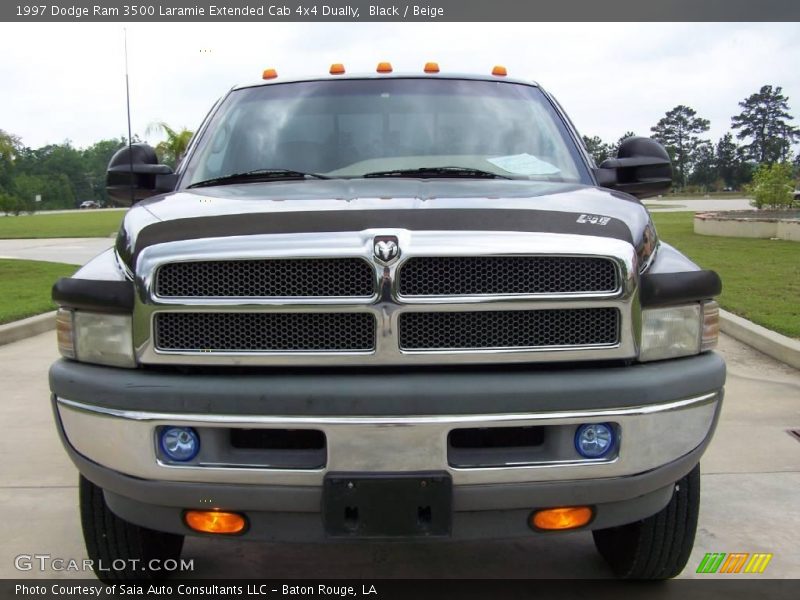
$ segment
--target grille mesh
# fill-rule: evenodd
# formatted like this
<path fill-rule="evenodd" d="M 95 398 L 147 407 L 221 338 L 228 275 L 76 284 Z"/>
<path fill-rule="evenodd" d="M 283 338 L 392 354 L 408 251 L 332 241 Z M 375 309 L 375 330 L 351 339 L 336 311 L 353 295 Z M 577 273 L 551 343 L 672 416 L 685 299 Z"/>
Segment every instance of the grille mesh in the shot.
<path fill-rule="evenodd" d="M 604 258 L 581 257 L 555 257 L 524 256 L 520 257 L 419 257 L 408 259 L 399 272 L 399 291 L 402 296 L 445 296 L 595 292 L 612 292 L 618 288 L 616 272 L 613 262 Z"/>
<path fill-rule="evenodd" d="M 156 294 L 162 297 L 371 297 L 375 291 L 374 271 L 368 262 L 358 258 L 334 258 L 330 259 L 287 259 L 187 262 L 165 264 L 157 271 Z"/>
<path fill-rule="evenodd" d="M 585 309 L 565 309 L 498 311 L 452 312 L 411 312 L 401 314 L 399 318 L 399 336 L 401 349 L 412 350 L 553 347 L 558 346 L 585 346 L 617 343 L 619 333 L 619 311 L 614 308 L 589 308 Z"/>
<path fill-rule="evenodd" d="M 156 346 L 160 350 L 209 352 L 220 351 L 347 351 L 367 351 L 375 348 L 375 321 L 373 315 L 366 313 L 230 313 L 158 313 L 155 318 Z"/>

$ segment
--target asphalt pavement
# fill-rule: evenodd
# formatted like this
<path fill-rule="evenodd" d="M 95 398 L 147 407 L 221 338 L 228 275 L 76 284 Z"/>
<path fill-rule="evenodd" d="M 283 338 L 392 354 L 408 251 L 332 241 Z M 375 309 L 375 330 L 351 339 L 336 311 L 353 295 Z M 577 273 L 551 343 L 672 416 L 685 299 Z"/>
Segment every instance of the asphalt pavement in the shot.
<path fill-rule="evenodd" d="M 752 577 L 800 578 L 800 551 L 795 540 L 800 529 L 800 442 L 787 431 L 800 428 L 800 373 L 723 335 L 720 350 L 728 362 L 729 374 L 722 416 L 715 437 L 702 462 L 702 504 L 696 546 L 682 577 L 698 577 L 694 571 L 706 552 L 766 552 L 775 554 L 765 573 Z M 611 575 L 593 547 L 590 534 L 584 532 L 504 541 L 457 543 L 264 544 L 231 540 L 188 539 L 183 557 L 194 559 L 194 576 L 215 578 L 238 577 L 290 578 L 433 578 L 441 577 L 530 578 L 602 578 Z M 54 557 L 80 560 L 86 556 L 79 525 L 76 482 L 78 474 L 61 447 L 53 425 L 46 371 L 57 356 L 54 331 L 48 333 L 0 347 L 0 422 L 6 426 L 0 440 L 0 512 L 5 518 L 0 544 L 0 578 L 81 577 L 79 572 L 16 571 L 13 560 L 20 554 L 48 554 Z"/>

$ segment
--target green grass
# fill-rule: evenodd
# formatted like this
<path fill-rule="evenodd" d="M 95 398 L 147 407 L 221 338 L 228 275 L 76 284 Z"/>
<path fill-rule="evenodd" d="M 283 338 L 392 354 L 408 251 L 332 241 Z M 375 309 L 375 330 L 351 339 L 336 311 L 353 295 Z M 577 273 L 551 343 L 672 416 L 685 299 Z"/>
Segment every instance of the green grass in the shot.
<path fill-rule="evenodd" d="M 51 287 L 59 277 L 72 275 L 78 267 L 74 265 L 34 261 L 10 259 L 0 259 L 0 324 L 47 312 L 56 308 L 55 304 L 51 300 Z"/>
<path fill-rule="evenodd" d="M 9 216 L 0 216 L 0 239 L 23 238 L 63 238 L 86 237 L 109 237 L 117 231 L 125 211 L 121 210 L 105 211 L 88 210 L 76 212 L 52 214 L 42 213 L 31 215 Z"/>
<path fill-rule="evenodd" d="M 693 231 L 693 212 L 675 213 L 654 213 L 653 218 L 661 239 L 673 245 L 703 268 L 715 270 L 723 281 L 723 292 L 719 299 L 721 306 L 729 311 L 770 329 L 791 337 L 800 338 L 800 243 L 781 240 L 775 240 L 706 236 L 695 235 Z"/>

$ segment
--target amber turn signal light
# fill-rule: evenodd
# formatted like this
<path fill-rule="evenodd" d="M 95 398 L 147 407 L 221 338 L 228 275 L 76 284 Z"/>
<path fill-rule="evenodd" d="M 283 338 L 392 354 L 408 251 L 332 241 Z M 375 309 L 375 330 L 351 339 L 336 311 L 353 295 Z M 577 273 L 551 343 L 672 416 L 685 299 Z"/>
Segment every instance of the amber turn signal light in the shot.
<path fill-rule="evenodd" d="M 270 79 L 277 78 L 277 72 L 275 69 L 271 68 L 269 69 L 265 69 L 262 74 L 262 79 L 266 80 Z"/>
<path fill-rule="evenodd" d="M 566 530 L 581 527 L 585 525 L 591 521 L 593 514 L 592 508 L 583 506 L 581 507 L 571 507 L 544 509 L 534 512 L 530 519 L 530 523 L 534 528 L 542 530 Z"/>
<path fill-rule="evenodd" d="M 377 66 L 376 72 L 381 73 L 391 73 L 393 69 L 392 68 L 391 63 L 387 62 L 380 62 Z"/>
<path fill-rule="evenodd" d="M 58 349 L 63 357 L 74 359 L 76 358 L 74 339 L 73 311 L 61 308 L 57 311 L 56 324 Z"/>
<path fill-rule="evenodd" d="M 185 523 L 192 529 L 199 532 L 217 534 L 234 534 L 241 533 L 246 528 L 246 521 L 244 516 L 236 513 L 212 510 L 208 511 L 204 510 L 187 510 L 184 515 Z"/>
<path fill-rule="evenodd" d="M 494 67 L 492 71 L 492 75 L 497 76 L 507 76 L 507 71 L 506 67 L 498 65 Z"/>

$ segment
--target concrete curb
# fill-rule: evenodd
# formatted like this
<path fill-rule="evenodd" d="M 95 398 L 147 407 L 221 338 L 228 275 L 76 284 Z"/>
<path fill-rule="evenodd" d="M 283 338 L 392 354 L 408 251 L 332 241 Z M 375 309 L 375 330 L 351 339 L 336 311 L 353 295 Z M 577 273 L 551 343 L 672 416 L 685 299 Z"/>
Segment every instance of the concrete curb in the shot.
<path fill-rule="evenodd" d="M 55 328 L 56 322 L 56 311 L 47 313 L 2 325 L 0 325 L 0 346 L 7 344 L 40 334 Z"/>
<path fill-rule="evenodd" d="M 800 341 L 787 337 L 728 312 L 720 309 L 720 324 L 722 332 L 775 359 L 800 370 Z"/>

